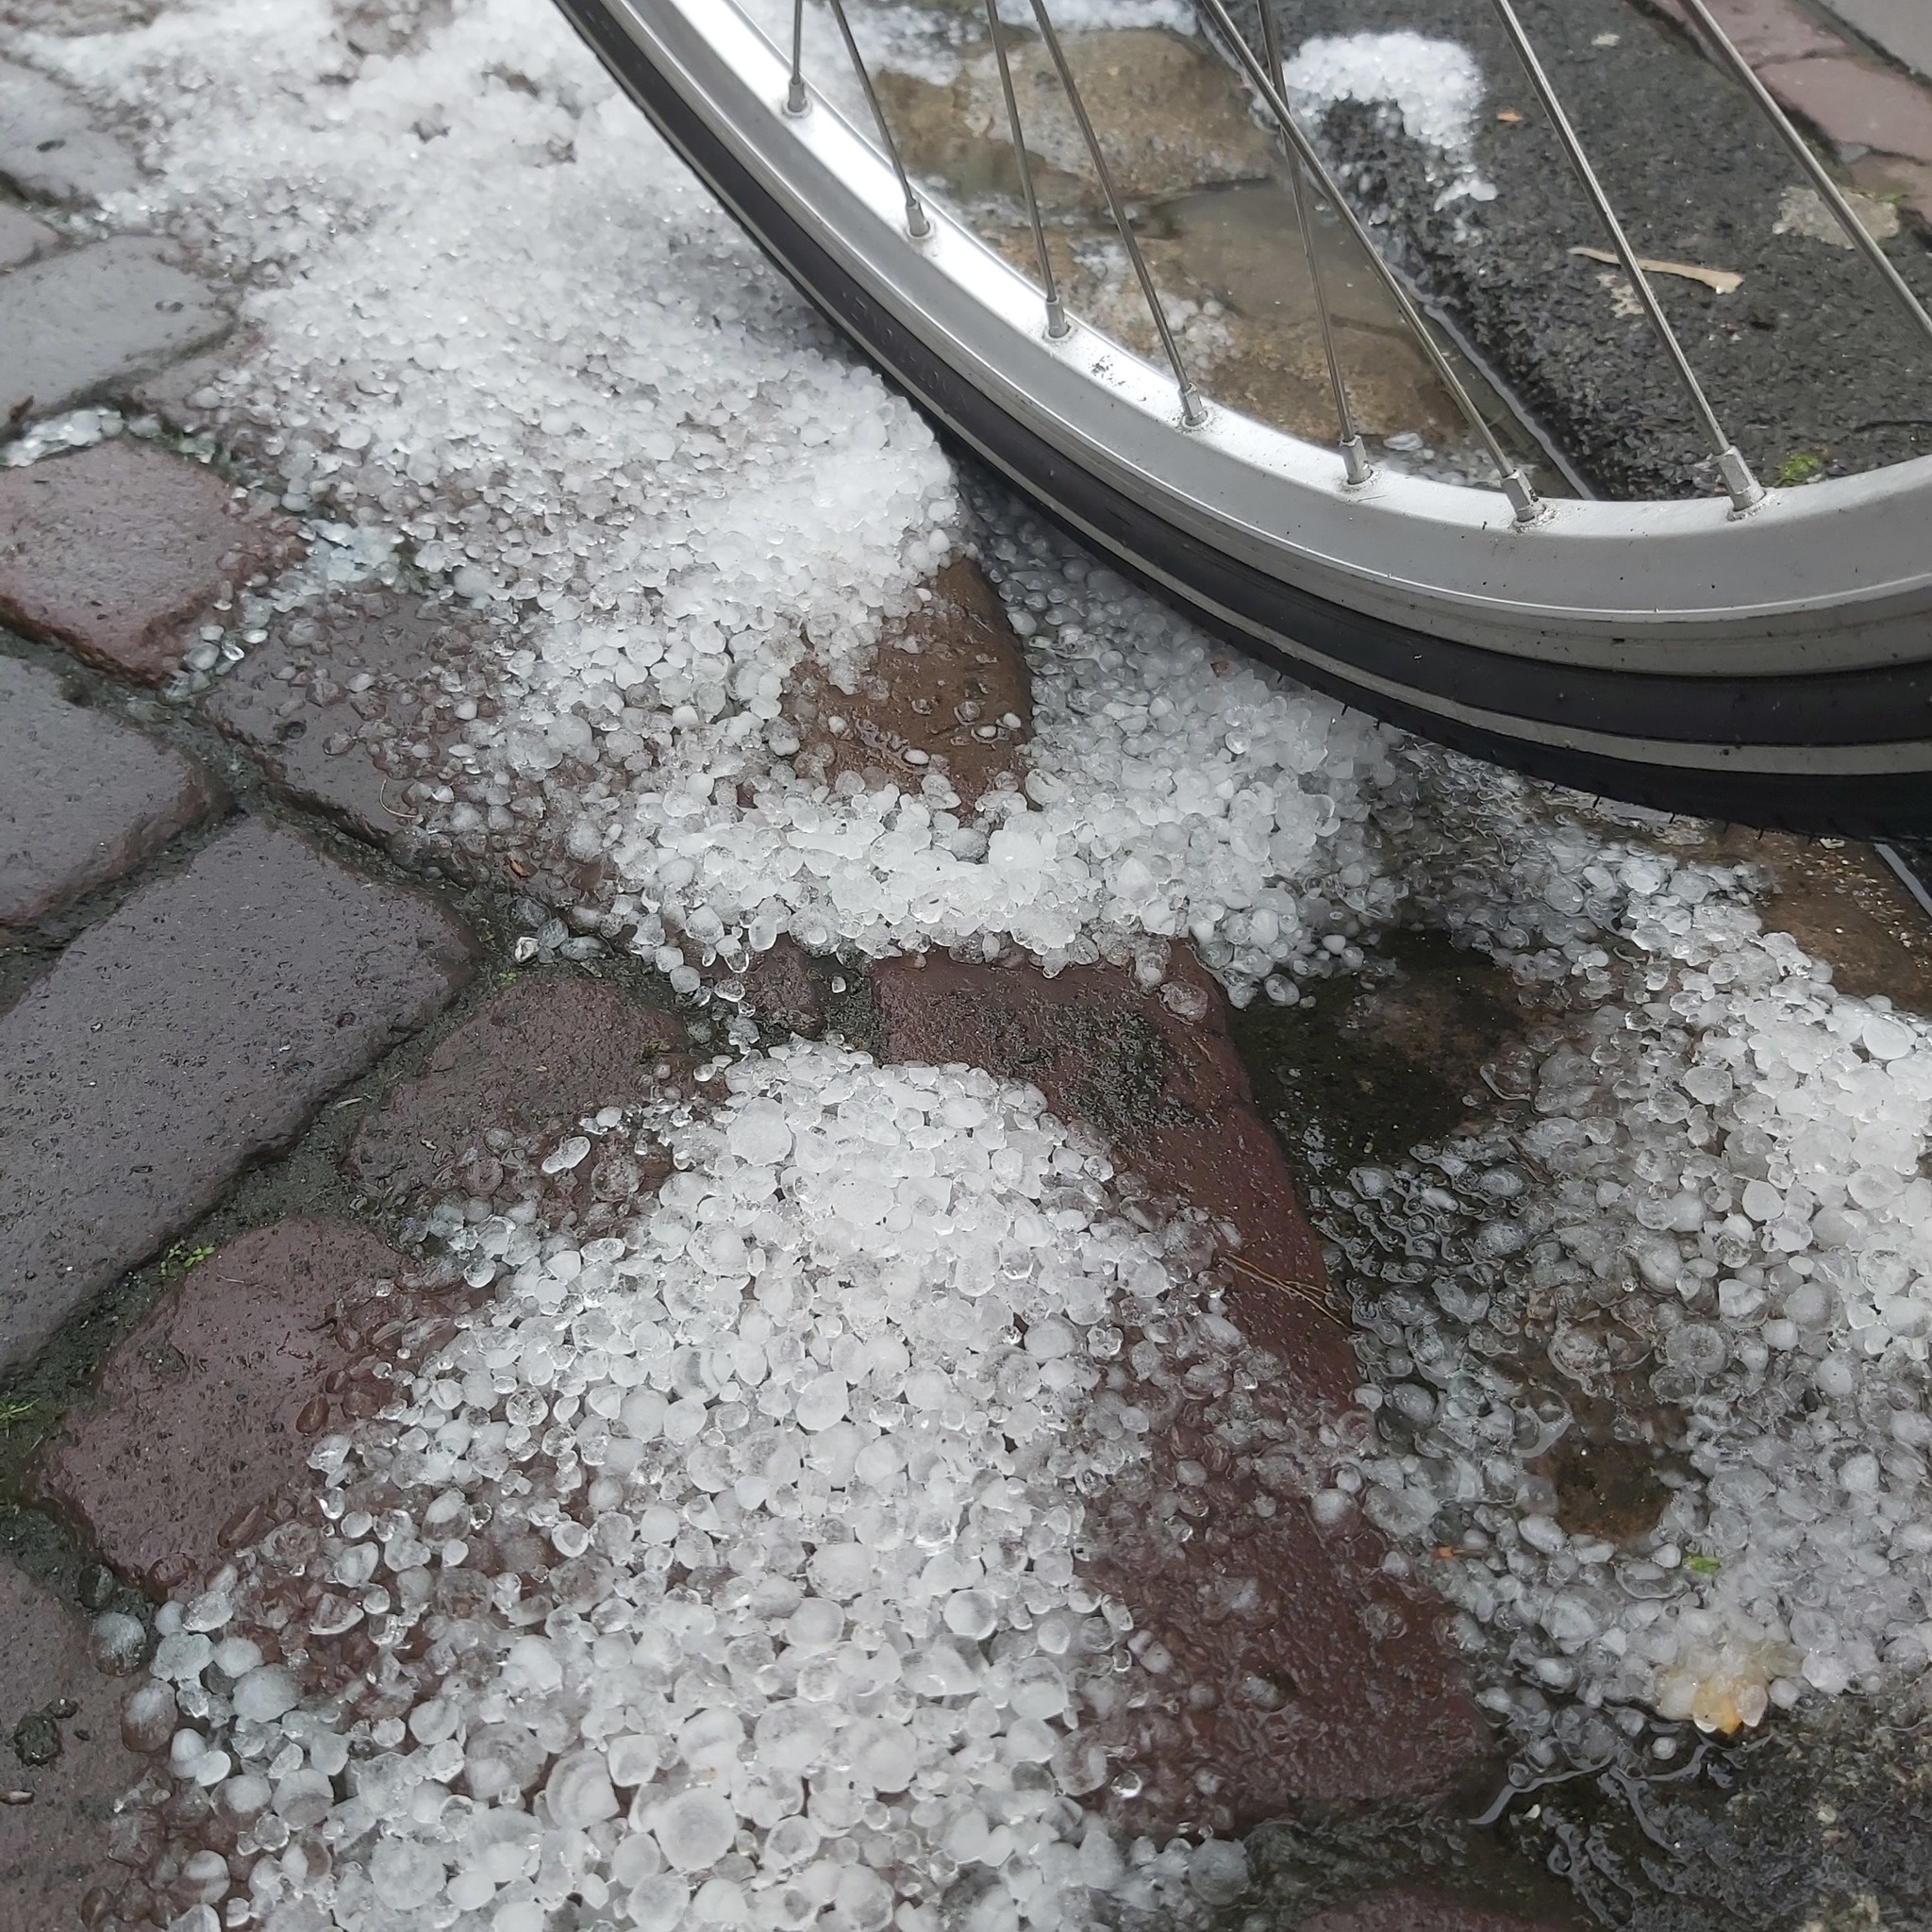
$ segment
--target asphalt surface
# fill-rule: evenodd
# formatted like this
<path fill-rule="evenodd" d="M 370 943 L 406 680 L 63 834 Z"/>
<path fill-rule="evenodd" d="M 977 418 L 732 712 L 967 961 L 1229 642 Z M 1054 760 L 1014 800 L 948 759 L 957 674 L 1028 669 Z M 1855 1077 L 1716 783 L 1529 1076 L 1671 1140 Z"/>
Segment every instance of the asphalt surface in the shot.
<path fill-rule="evenodd" d="M 1724 425 L 1766 481 L 1797 469 L 1820 475 L 1862 471 L 1932 451 L 1932 352 L 1857 254 L 1803 235 L 1774 233 L 1783 192 L 1802 180 L 1796 164 L 1746 96 L 1697 52 L 1680 30 L 1632 0 L 1521 0 L 1520 13 L 1641 255 L 1740 273 L 1743 284 L 1727 297 L 1672 275 L 1653 279 Z M 1492 367 L 1594 490 L 1612 496 L 1673 496 L 1714 488 L 1715 471 L 1686 398 L 1644 319 L 1617 312 L 1616 272 L 1568 251 L 1609 244 L 1487 0 L 1280 0 L 1283 43 L 1291 49 L 1311 35 L 1407 29 L 1458 40 L 1478 60 L 1488 85 L 1475 136 L 1478 166 L 1499 191 L 1494 201 L 1433 206 L 1441 183 L 1391 112 L 1350 102 L 1330 109 L 1322 137 L 1391 258 Z M 1909 282 L 1932 301 L 1932 253 L 1908 225 L 1886 246 Z"/>

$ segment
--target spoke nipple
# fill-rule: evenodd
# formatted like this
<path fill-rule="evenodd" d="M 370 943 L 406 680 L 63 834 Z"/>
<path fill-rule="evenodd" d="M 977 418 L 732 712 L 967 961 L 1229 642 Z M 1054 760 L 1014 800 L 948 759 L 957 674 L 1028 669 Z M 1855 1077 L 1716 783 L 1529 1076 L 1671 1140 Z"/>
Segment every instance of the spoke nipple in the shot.
<path fill-rule="evenodd" d="M 1048 298 L 1046 306 L 1046 335 L 1051 340 L 1058 341 L 1065 339 L 1071 332 L 1071 327 L 1062 304 L 1058 297 Z"/>
<path fill-rule="evenodd" d="M 1741 515 L 1753 509 L 1765 499 L 1766 490 L 1756 478 L 1744 458 L 1734 445 L 1726 447 L 1717 458 L 1718 468 L 1733 505 L 1733 514 Z"/>
<path fill-rule="evenodd" d="M 1199 428 L 1207 422 L 1207 413 L 1197 391 L 1191 382 L 1181 386 L 1180 394 L 1182 424 L 1189 428 Z"/>
<path fill-rule="evenodd" d="M 922 204 L 916 199 L 908 198 L 907 205 L 908 232 L 912 239 L 922 240 L 930 236 L 933 231 L 931 223 Z"/>
<path fill-rule="evenodd" d="M 1374 471 L 1367 456 L 1363 441 L 1359 434 L 1344 440 L 1340 446 L 1344 465 L 1346 483 L 1351 486 L 1362 486 L 1373 479 Z"/>
<path fill-rule="evenodd" d="M 810 103 L 801 75 L 794 74 L 791 77 L 784 105 L 784 113 L 794 117 L 801 116 L 808 111 Z"/>
<path fill-rule="evenodd" d="M 1512 507 L 1516 524 L 1524 527 L 1534 525 L 1547 514 L 1547 508 L 1520 467 L 1512 467 L 1502 478 L 1503 491 Z"/>

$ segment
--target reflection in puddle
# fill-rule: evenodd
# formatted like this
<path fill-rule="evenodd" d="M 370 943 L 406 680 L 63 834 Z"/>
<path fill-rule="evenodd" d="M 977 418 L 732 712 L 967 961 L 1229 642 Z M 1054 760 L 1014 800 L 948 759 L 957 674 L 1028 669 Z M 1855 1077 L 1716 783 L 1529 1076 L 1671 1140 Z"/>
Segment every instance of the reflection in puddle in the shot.
<path fill-rule="evenodd" d="M 1337 431 L 1312 281 L 1280 159 L 1250 115 L 1237 77 L 1200 43 L 1157 30 L 1103 30 L 1065 35 L 1065 47 L 1191 372 L 1212 400 L 1312 442 L 1333 444 Z M 1381 462 L 1451 482 L 1487 483 L 1492 470 L 1368 258 L 1333 211 L 1310 199 L 1312 237 L 1353 407 Z M 1071 311 L 1144 357 L 1159 361 L 1159 341 L 1085 149 L 1040 42 L 1016 32 L 1009 56 L 1054 267 Z M 881 96 L 910 169 L 958 208 L 979 235 L 1032 278 L 1038 268 L 991 50 L 966 54 L 949 82 L 891 71 L 879 76 Z M 1565 496 L 1572 489 L 1520 412 L 1452 340 L 1439 335 L 1438 347 L 1542 491 Z"/>

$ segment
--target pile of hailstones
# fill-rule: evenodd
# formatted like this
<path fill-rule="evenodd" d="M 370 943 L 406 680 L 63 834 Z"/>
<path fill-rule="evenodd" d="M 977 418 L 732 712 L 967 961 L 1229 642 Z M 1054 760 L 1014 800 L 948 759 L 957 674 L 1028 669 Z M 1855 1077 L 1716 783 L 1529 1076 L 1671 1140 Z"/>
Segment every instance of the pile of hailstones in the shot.
<path fill-rule="evenodd" d="M 189 1602 L 166 1606 L 150 1676 L 129 1701 L 130 1738 L 167 1756 L 175 1783 L 147 1781 L 170 1841 L 153 1874 L 179 1932 L 261 1924 L 270 1932 L 554 1932 L 562 1927 L 824 1927 L 829 1932 L 1190 1923 L 1242 1891 L 1245 1855 L 1226 1840 L 1122 1843 L 1079 1803 L 1108 1776 L 1092 1726 L 1147 1683 L 1124 1648 L 1127 1615 L 1076 1575 L 1080 1489 L 1147 1457 L 1118 1357 L 1126 1332 L 1154 1314 L 1225 1341 L 1233 1337 L 1162 1243 L 1110 1213 L 1105 1157 L 1041 1111 L 1039 1096 L 975 1074 L 880 1068 L 840 1049 L 799 1047 L 704 1071 L 727 1092 L 713 1112 L 669 1100 L 585 1125 L 669 1144 L 678 1169 L 622 1234 L 582 1241 L 510 1216 L 440 1217 L 472 1282 L 497 1293 L 377 1420 L 318 1442 L 319 1495 Z"/>
<path fill-rule="evenodd" d="M 1932 1574 L 1932 1185 L 1920 1171 L 1932 1123 L 1932 1025 L 1880 998 L 1848 996 L 1787 935 L 1764 929 L 1740 874 L 1564 832 L 1527 839 L 1505 891 L 1463 866 L 1443 895 L 1446 923 L 1529 983 L 1552 990 L 1549 1023 L 1490 1072 L 1513 1109 L 1394 1168 L 1359 1168 L 1313 1194 L 1310 1212 L 1342 1249 L 1356 1283 L 1357 1351 L 1379 1390 L 1378 1453 L 1344 1480 L 1365 1480 L 1364 1512 L 1398 1541 L 1454 1549 L 1434 1577 L 1473 1624 L 1507 1645 L 1514 1678 L 1484 1692 L 1541 1769 L 1599 1762 L 1645 1729 L 1644 1708 L 1725 1733 L 1813 1695 L 1925 1693 Z M 1668 1447 L 1657 1520 L 1629 1538 L 1562 1526 L 1541 1457 L 1587 1404 Z M 1665 1757 L 1681 1740 L 1663 1734 L 1647 1748 Z"/>

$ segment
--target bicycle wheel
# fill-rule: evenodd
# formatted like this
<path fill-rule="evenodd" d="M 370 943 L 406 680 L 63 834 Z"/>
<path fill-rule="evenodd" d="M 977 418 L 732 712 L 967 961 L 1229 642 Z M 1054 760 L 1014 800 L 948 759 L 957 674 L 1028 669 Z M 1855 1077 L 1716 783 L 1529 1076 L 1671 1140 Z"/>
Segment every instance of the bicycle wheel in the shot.
<path fill-rule="evenodd" d="M 908 171 L 841 0 L 831 4 L 872 128 L 864 133 L 805 71 L 802 10 L 787 51 L 726 0 L 558 0 L 565 12 L 638 104 L 791 280 L 949 434 L 1083 539 L 1241 649 L 1363 709 L 1469 752 L 1593 792 L 1704 816 L 1816 831 L 1909 834 L 1932 824 L 1932 457 L 1796 487 L 1764 487 L 1726 434 L 1510 0 L 1493 5 L 1610 244 L 1600 258 L 1621 270 L 1707 445 L 1715 493 L 1655 502 L 1549 496 L 1473 399 L 1471 383 L 1381 256 L 1285 93 L 1271 15 L 1252 46 L 1221 0 L 1197 0 L 1200 18 L 1279 144 L 1307 240 L 1306 204 L 1317 200 L 1351 231 L 1493 473 L 1486 481 L 1442 481 L 1371 462 L 1332 344 L 1332 316 L 1311 252 L 1338 433 L 1324 445 L 1245 413 L 1193 376 L 1045 0 L 1032 0 L 1028 57 L 1059 83 L 1147 308 L 1159 353 L 1144 357 L 1068 308 L 1040 216 L 1032 154 L 1011 81 L 1012 29 L 987 8 L 1039 265 L 1026 275 Z M 1683 0 L 1719 61 L 1726 63 L 1927 342 L 1932 324 L 1912 290 L 1697 0 Z"/>

